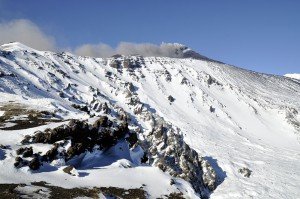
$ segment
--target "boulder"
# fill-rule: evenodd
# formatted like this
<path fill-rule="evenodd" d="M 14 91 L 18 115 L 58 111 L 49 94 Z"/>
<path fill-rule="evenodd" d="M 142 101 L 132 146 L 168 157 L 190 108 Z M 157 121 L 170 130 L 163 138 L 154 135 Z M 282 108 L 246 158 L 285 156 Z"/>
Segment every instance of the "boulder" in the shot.
<path fill-rule="evenodd" d="M 175 101 L 175 98 L 173 96 L 169 95 L 168 98 L 168 99 L 171 103 Z"/>
<path fill-rule="evenodd" d="M 15 162 L 14 165 L 16 168 L 20 168 L 20 167 L 24 166 L 24 160 L 20 157 L 19 156 L 15 158 Z"/>
<path fill-rule="evenodd" d="M 245 167 L 241 168 L 237 171 L 240 173 L 245 177 L 248 177 L 249 178 L 252 172 L 251 170 Z"/>
<path fill-rule="evenodd" d="M 21 148 L 23 147 L 20 148 L 16 151 L 17 155 L 24 155 L 22 156 L 26 158 L 27 157 L 31 157 L 33 155 L 33 151 L 32 147 L 27 148 L 29 147 Z"/>
<path fill-rule="evenodd" d="M 23 144 L 29 144 L 31 140 L 32 137 L 30 135 L 26 135 L 22 141 L 20 142 Z"/>
<path fill-rule="evenodd" d="M 42 160 L 44 161 L 51 162 L 55 159 L 56 159 L 56 157 L 58 153 L 57 148 L 58 150 L 58 146 L 54 146 L 53 148 L 46 152 L 46 154 L 42 156 Z"/>
<path fill-rule="evenodd" d="M 38 170 L 40 168 L 41 164 L 38 158 L 39 157 L 34 157 L 29 163 L 28 165 L 31 170 Z"/>
<path fill-rule="evenodd" d="M 28 147 L 26 147 L 23 153 L 23 157 L 25 158 L 30 157 L 33 155 L 33 151 L 32 147 L 26 148 Z"/>
<path fill-rule="evenodd" d="M 63 169 L 64 172 L 70 175 L 71 175 L 75 176 L 74 175 L 72 172 L 73 169 L 74 171 L 75 167 L 71 165 L 68 166 Z"/>

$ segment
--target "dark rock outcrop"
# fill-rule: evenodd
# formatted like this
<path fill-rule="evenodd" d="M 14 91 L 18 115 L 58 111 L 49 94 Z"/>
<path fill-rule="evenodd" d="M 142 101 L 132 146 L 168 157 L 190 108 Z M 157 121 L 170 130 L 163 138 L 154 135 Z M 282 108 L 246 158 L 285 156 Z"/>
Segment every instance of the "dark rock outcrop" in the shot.
<path fill-rule="evenodd" d="M 238 170 L 238 172 L 242 174 L 244 177 L 248 177 L 249 178 L 252 172 L 249 168 L 244 167 Z"/>
<path fill-rule="evenodd" d="M 70 160 L 74 157 L 83 153 L 94 150 L 96 148 L 99 150 L 105 150 L 115 145 L 119 140 L 127 140 L 129 146 L 132 147 L 137 142 L 137 138 L 135 134 L 129 132 L 128 123 L 124 121 L 120 123 L 114 123 L 106 116 L 101 116 L 91 125 L 84 121 L 76 120 L 72 120 L 66 125 L 62 125 L 52 129 L 47 129 L 43 132 L 38 130 L 33 136 L 26 136 L 22 142 L 28 144 L 42 143 L 47 144 L 53 144 L 54 147 L 41 156 L 33 153 L 32 147 L 19 148 L 17 151 L 17 155 L 23 155 L 23 157 L 34 157 L 28 164 L 31 169 L 35 170 L 39 168 L 42 162 L 51 162 L 56 159 L 63 158 L 66 162 Z M 18 168 L 26 165 L 22 158 L 18 158 L 14 166 Z M 70 141 L 71 146 L 65 149 L 65 143 Z"/>
<path fill-rule="evenodd" d="M 168 98 L 168 99 L 171 103 L 175 101 L 175 98 L 173 96 L 169 95 Z"/>
<path fill-rule="evenodd" d="M 40 168 L 41 164 L 38 157 L 34 157 L 31 161 L 30 160 L 28 165 L 31 170 L 38 170 Z"/>

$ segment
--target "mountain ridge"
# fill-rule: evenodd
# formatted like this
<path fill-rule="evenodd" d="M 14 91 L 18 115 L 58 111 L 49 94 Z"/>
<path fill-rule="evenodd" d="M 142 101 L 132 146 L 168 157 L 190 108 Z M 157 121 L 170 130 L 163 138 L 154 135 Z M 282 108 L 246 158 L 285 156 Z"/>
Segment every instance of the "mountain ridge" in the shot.
<path fill-rule="evenodd" d="M 206 163 L 213 166 L 207 176 L 202 175 L 203 179 L 212 179 L 215 170 L 216 179 L 216 189 L 207 195 L 212 198 L 251 197 L 279 197 L 285 194 L 292 197 L 297 195 L 297 189 L 291 181 L 299 183 L 299 161 L 297 161 L 299 146 L 300 119 L 299 115 L 300 107 L 300 84 L 288 78 L 249 71 L 207 59 L 127 56 L 104 58 L 96 58 L 76 56 L 69 53 L 57 53 L 32 50 L 28 47 L 24 48 L 21 44 L 2 45 L 0 53 L 0 86 L 1 104 L 6 104 L 12 101 L 40 109 L 55 110 L 57 115 L 61 118 L 68 119 L 76 118 L 92 120 L 93 115 L 98 116 L 104 114 L 104 101 L 112 111 L 106 115 L 113 117 L 121 108 L 131 119 L 130 123 L 140 127 L 141 131 L 139 135 L 141 140 L 145 139 L 153 133 L 157 132 L 159 123 L 181 136 L 185 143 L 202 157 L 203 171 Z M 155 144 L 157 139 L 150 141 L 157 149 L 149 147 L 148 155 L 152 159 L 151 152 L 157 150 L 164 154 L 168 152 L 163 149 L 159 149 L 159 143 Z M 248 170 L 253 171 L 249 178 L 245 177 L 240 173 Z M 183 189 L 189 189 L 190 198 L 196 197 L 189 186 L 185 185 Z M 171 164 L 163 163 L 162 166 L 169 165 L 166 170 L 174 169 Z M 153 166 L 160 168 L 160 163 L 154 161 Z M 11 182 L 8 176 L 1 182 Z M 1 130 L 1 133 L 8 134 L 8 130 Z M 283 165 L 286 172 L 280 172 Z M 110 183 L 115 185 L 124 186 L 115 182 Z M 283 185 L 287 191 L 278 188 Z M 156 194 L 152 187 L 150 194 Z M 5 124 L 12 123 L 11 118 Z M 26 130 L 30 136 L 32 130 Z M 137 170 L 145 168 L 137 166 Z M 72 179 L 72 183 L 76 184 L 76 180 Z M 57 174 L 50 172 L 53 177 Z M 6 138 L 7 143 L 12 141 Z M 48 125 L 40 127 L 45 129 Z M 149 182 L 148 186 L 154 186 Z M 184 164 L 179 167 L 184 168 Z M 30 174 L 21 174 L 26 176 Z"/>

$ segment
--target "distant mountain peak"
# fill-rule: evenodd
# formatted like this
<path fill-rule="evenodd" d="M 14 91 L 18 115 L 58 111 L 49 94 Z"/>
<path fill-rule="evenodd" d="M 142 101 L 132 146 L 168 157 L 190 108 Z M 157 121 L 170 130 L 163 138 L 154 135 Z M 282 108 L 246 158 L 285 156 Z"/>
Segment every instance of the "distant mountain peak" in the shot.
<path fill-rule="evenodd" d="M 290 74 L 286 74 L 283 76 L 287 77 L 300 80 L 300 74 L 294 73 Z"/>
<path fill-rule="evenodd" d="M 173 54 L 175 58 L 192 58 L 197 59 L 208 60 L 215 61 L 211 59 L 205 56 L 204 56 L 197 52 L 187 46 L 183 44 L 177 43 L 162 43 L 162 45 L 169 46 L 175 52 L 170 54 Z M 172 57 L 171 55 L 170 57 Z"/>
<path fill-rule="evenodd" d="M 0 46 L 0 50 L 9 51 L 27 50 L 28 51 L 38 51 L 20 42 L 9 42 L 11 43 L 4 44 Z"/>

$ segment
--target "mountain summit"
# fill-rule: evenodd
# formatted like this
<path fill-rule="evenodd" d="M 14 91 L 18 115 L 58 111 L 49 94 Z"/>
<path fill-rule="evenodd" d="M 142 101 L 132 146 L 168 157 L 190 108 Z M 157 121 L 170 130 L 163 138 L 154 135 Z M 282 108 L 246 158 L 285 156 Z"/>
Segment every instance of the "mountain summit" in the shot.
<path fill-rule="evenodd" d="M 81 197 L 158 198 L 280 198 L 295 198 L 299 195 L 300 173 L 299 139 L 300 129 L 300 84 L 295 79 L 249 71 L 209 59 L 180 44 L 175 49 L 176 57 L 149 57 L 137 55 L 115 56 L 107 58 L 84 57 L 62 52 L 38 51 L 19 43 L 11 43 L 0 46 L 0 185 L 0 196 L 13 197 L 27 196 L 32 198 L 51 197 L 61 197 L 72 198 Z"/>

